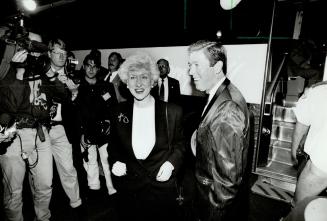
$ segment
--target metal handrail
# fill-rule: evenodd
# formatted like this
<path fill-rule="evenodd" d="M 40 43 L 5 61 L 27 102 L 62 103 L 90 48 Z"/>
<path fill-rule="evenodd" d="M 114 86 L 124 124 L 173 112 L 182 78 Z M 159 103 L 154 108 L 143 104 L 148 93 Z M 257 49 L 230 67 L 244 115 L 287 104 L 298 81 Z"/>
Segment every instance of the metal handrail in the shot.
<path fill-rule="evenodd" d="M 272 113 L 272 105 L 274 100 L 274 96 L 279 80 L 281 75 L 280 74 L 285 62 L 288 53 L 284 53 L 283 59 L 282 60 L 277 70 L 276 74 L 273 79 L 266 93 L 264 105 L 265 105 L 264 111 L 264 115 L 271 115 Z M 269 106 L 269 108 L 265 108 L 267 107 L 268 104 Z"/>

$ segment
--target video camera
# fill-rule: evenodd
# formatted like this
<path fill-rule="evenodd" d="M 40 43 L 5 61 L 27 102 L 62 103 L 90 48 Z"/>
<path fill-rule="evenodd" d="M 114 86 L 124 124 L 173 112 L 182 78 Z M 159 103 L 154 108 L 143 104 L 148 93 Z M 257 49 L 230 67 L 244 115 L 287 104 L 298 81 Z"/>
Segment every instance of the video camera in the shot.
<path fill-rule="evenodd" d="M 15 16 L 12 20 L 5 25 L 5 27 L 0 27 L 0 28 L 3 33 L 0 37 L 0 43 L 3 42 L 9 47 L 15 47 L 15 51 L 21 50 L 25 50 L 28 52 L 28 56 L 25 62 L 21 63 L 11 63 L 17 68 L 26 68 L 26 78 L 33 80 L 37 78 L 48 71 L 50 67 L 50 61 L 48 57 L 42 55 L 38 57 L 31 55 L 33 53 L 38 53 L 42 54 L 48 51 L 48 47 L 43 43 L 33 40 L 29 39 L 29 31 L 24 27 L 24 23 L 23 14 L 18 14 L 20 15 Z"/>
<path fill-rule="evenodd" d="M 21 48 L 25 49 L 29 52 L 37 52 L 42 53 L 47 51 L 48 49 L 47 45 L 43 44 L 43 43 L 32 40 L 29 39 L 29 32 L 24 26 L 24 18 L 23 14 L 20 13 L 12 18 L 5 26 L 7 28 L 4 33 L 3 36 L 0 36 L 0 39 L 6 43 L 6 44 L 13 45 L 17 45 Z"/>

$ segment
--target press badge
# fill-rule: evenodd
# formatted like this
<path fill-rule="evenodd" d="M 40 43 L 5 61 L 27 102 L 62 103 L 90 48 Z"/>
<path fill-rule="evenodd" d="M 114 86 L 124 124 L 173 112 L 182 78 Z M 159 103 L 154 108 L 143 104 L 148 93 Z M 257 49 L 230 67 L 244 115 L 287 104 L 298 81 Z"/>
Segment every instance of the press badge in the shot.
<path fill-rule="evenodd" d="M 112 96 L 108 93 L 110 92 L 108 92 L 103 95 L 102 96 L 105 101 L 106 101 Z"/>

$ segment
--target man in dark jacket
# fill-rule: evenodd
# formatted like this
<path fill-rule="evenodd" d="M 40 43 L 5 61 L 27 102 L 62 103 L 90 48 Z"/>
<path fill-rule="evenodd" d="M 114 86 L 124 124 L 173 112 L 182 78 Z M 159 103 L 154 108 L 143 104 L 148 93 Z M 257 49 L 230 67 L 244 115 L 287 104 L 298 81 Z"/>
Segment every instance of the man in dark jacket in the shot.
<path fill-rule="evenodd" d="M 167 102 L 179 103 L 180 95 L 180 88 L 179 81 L 175 79 L 168 76 L 170 72 L 170 68 L 169 63 L 167 60 L 163 59 L 159 59 L 157 62 L 158 68 L 160 72 L 160 79 L 158 80 L 158 84 L 152 88 L 151 93 L 156 99 L 159 99 L 164 101 Z"/>
<path fill-rule="evenodd" d="M 189 47 L 189 74 L 193 77 L 196 88 L 209 94 L 209 99 L 202 114 L 199 126 L 192 137 L 192 148 L 196 158 L 195 172 L 198 189 L 198 204 L 199 214 L 201 221 L 212 220 L 218 221 L 231 220 L 239 220 L 240 209 L 245 206 L 240 204 L 240 198 L 244 184 L 244 179 L 247 162 L 247 156 L 249 140 L 249 115 L 246 102 L 239 90 L 230 82 L 226 76 L 226 53 L 224 47 L 217 42 L 203 41 L 199 41 Z"/>
<path fill-rule="evenodd" d="M 44 124 L 47 122 L 49 109 L 47 105 L 47 98 L 45 94 L 41 92 L 41 80 L 27 77 L 34 75 L 26 65 L 34 65 L 26 62 L 27 57 L 31 56 L 35 61 L 41 54 L 37 52 L 30 52 L 23 48 L 16 48 L 11 61 L 10 68 L 0 81 L 0 113 L 2 122 L 8 123 L 14 118 L 17 127 L 16 136 L 13 135 L 5 154 L 0 155 L 0 164 L 3 174 L 3 206 L 7 220 L 23 220 L 23 212 L 22 214 L 23 201 L 22 196 L 24 179 L 27 170 L 30 181 L 33 197 L 36 219 L 44 221 L 49 220 L 50 216 L 49 204 L 51 199 L 52 191 L 52 157 L 50 140 L 48 133 Z M 41 36 L 30 32 L 28 39 L 41 42 Z"/>
<path fill-rule="evenodd" d="M 99 167 L 97 159 L 97 152 L 99 152 L 102 167 L 105 177 L 109 196 L 110 195 L 114 194 L 116 191 L 112 183 L 108 160 L 108 154 L 107 149 L 108 143 L 107 139 L 110 131 L 109 112 L 114 104 L 117 103 L 117 100 L 113 84 L 100 79 L 97 75 L 98 75 L 100 68 L 100 61 L 97 56 L 90 54 L 85 57 L 83 63 L 82 74 L 84 75 L 81 80 L 81 84 L 78 90 L 78 95 L 76 99 L 77 108 L 79 110 L 78 114 L 79 122 L 81 129 L 81 148 L 84 157 L 83 162 L 84 167 L 87 173 L 88 186 L 91 191 L 100 189 L 99 171 Z"/>

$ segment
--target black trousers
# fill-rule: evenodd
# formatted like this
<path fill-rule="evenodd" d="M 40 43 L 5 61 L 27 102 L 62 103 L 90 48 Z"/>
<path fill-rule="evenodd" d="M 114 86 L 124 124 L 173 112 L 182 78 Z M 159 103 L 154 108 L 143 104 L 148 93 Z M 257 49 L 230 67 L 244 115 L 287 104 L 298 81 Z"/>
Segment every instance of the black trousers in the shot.
<path fill-rule="evenodd" d="M 133 191 L 126 191 L 122 190 L 118 191 L 117 196 L 117 202 L 116 207 L 118 215 L 119 220 L 122 221 L 138 220 L 147 221 L 171 221 L 180 220 L 177 210 L 178 210 L 176 198 L 177 196 L 176 189 L 174 186 L 166 187 L 158 187 L 149 185 L 144 187 L 144 188 Z"/>
<path fill-rule="evenodd" d="M 248 212 L 248 195 L 245 186 L 240 187 L 239 191 L 231 203 L 223 208 L 224 209 L 219 209 L 213 206 L 210 202 L 208 197 L 209 187 L 203 186 L 199 184 L 197 186 L 197 190 L 195 202 L 196 214 L 198 220 L 205 221 L 232 221 L 247 220 Z"/>

